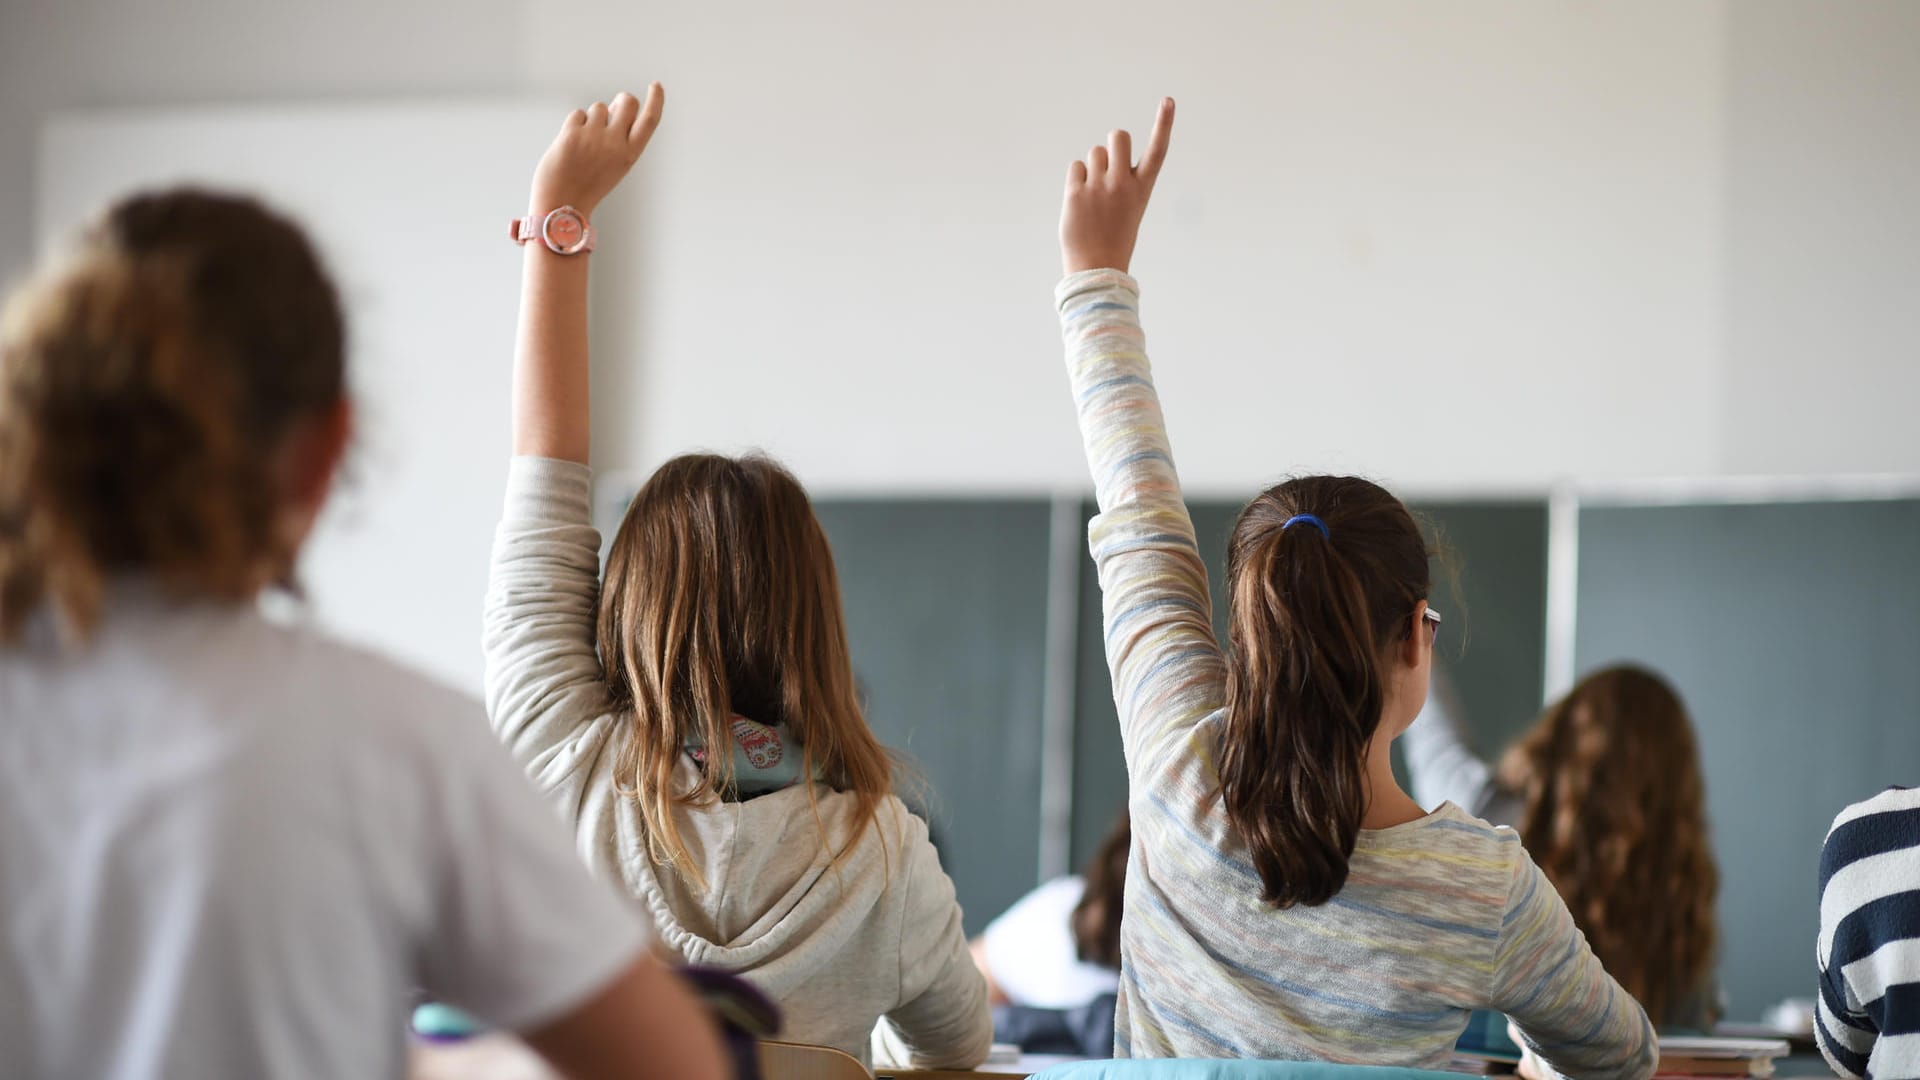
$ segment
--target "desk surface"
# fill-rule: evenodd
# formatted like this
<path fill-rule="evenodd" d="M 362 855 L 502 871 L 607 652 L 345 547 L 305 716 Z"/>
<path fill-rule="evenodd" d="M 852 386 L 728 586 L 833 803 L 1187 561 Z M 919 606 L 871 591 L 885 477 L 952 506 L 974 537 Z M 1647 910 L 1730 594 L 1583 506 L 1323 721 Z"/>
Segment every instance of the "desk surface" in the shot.
<path fill-rule="evenodd" d="M 892 1068 L 882 1065 L 875 1068 L 875 1080 L 1023 1080 L 1051 1066 L 1082 1060 L 1076 1057 L 1052 1055 L 1022 1055 L 1017 1061 L 1004 1063 L 988 1063 L 971 1070 L 921 1070 Z"/>
<path fill-rule="evenodd" d="M 441 1044 L 415 1043 L 408 1080 L 559 1080 L 554 1073 L 520 1041 L 509 1036 L 489 1035 L 457 1043 Z M 882 1066 L 875 1070 L 876 1080 L 1023 1080 L 1050 1066 L 1081 1059 L 1047 1055 L 1024 1055 L 1015 1062 L 986 1065 L 967 1071 L 895 1069 Z"/>

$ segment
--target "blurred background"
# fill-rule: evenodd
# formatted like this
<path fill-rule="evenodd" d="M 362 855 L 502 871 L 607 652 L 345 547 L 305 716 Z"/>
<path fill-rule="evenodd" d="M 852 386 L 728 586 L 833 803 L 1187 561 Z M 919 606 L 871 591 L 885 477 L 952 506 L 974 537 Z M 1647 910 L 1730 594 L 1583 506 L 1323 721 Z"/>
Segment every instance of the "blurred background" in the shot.
<path fill-rule="evenodd" d="M 546 140 L 569 108 L 661 79 L 667 118 L 634 181 L 601 210 L 595 285 L 597 515 L 610 522 L 650 467 L 681 449 L 768 449 L 810 485 L 835 542 L 872 723 L 925 777 L 925 800 L 973 930 L 1036 882 L 1084 859 L 1125 793 L 1083 529 L 1090 505 L 1052 314 L 1058 187 L 1067 162 L 1115 126 L 1145 127 L 1162 94 L 1181 102 L 1173 148 L 1134 266 L 1175 450 L 1216 569 L 1231 514 L 1255 490 L 1290 472 L 1331 469 L 1372 475 L 1427 512 L 1458 554 L 1443 637 L 1477 748 L 1491 754 L 1583 670 L 1629 658 L 1668 674 L 1700 726 L 1723 883 L 1723 977 L 1737 1018 L 1812 989 L 1816 857 L 1833 813 L 1893 781 L 1920 782 L 1920 712 L 1907 673 L 1920 649 L 1920 442 L 1910 418 L 1920 384 L 1920 4 L 1891 0 L 1194 2 L 730 3 L 5 0 L 0 32 L 0 277 L 14 278 L 111 196 L 140 185 L 189 179 L 257 190 L 312 226 L 350 294 L 364 429 L 349 485 L 307 567 L 316 610 L 340 630 L 477 690 L 479 594 L 505 466 L 507 381 L 520 259 L 503 235 Z"/>

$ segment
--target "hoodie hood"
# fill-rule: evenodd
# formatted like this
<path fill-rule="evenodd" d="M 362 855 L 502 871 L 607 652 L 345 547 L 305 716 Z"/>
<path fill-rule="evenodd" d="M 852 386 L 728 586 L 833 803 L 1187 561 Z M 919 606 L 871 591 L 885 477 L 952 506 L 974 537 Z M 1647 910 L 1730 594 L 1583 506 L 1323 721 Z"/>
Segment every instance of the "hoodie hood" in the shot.
<path fill-rule="evenodd" d="M 734 970 L 753 968 L 763 985 L 788 961 L 797 967 L 805 955 L 843 949 L 885 898 L 892 872 L 898 872 L 904 831 L 925 838 L 925 826 L 895 798 L 884 798 L 876 808 L 876 820 L 864 830 L 858 829 L 856 796 L 817 784 L 792 786 L 743 801 L 680 808 L 675 815 L 681 838 L 706 885 L 644 858 L 627 867 L 630 887 L 647 902 L 662 939 L 687 962 Z M 693 763 L 681 762 L 682 775 L 693 780 Z M 832 853 L 844 853 L 836 865 Z"/>

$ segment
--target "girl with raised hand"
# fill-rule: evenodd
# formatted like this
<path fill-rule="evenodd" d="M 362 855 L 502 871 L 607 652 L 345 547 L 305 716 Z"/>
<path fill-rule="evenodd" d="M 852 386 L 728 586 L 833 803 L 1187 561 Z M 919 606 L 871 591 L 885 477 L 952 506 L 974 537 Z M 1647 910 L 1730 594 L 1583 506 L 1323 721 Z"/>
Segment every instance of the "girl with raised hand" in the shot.
<path fill-rule="evenodd" d="M 1513 826 L 1569 908 L 1596 955 L 1662 1028 L 1710 1031 L 1720 1014 L 1720 990 L 1714 975 L 1718 874 L 1707 829 L 1704 779 L 1693 725 L 1679 696 L 1662 677 L 1639 667 L 1621 665 L 1594 671 L 1547 709 L 1494 766 L 1476 756 L 1459 735 L 1460 715 L 1443 674 L 1403 745 L 1414 794 L 1424 806 L 1449 802 L 1492 823 Z"/>
<path fill-rule="evenodd" d="M 524 1038 L 570 1077 L 721 1077 L 725 1068 L 712 1024 L 648 949 L 643 915 L 580 867 L 565 835 L 505 753 L 481 730 L 478 704 L 375 657 L 260 616 L 259 594 L 292 581 L 300 550 L 326 499 L 352 425 L 337 291 L 299 228 L 251 199 L 180 189 L 133 196 L 112 206 L 74 251 L 26 283 L 0 320 L 0 937 L 0 1077 L 399 1078 L 407 1068 L 406 1016 L 419 989 Z"/>
<path fill-rule="evenodd" d="M 1473 1008 L 1499 1009 L 1514 1019 L 1539 1057 L 1568 1076 L 1639 1080 L 1654 1071 L 1654 1041 L 1644 1013 L 1594 959 L 1558 896 L 1513 835 L 1448 806 L 1428 815 L 1395 784 L 1388 748 L 1421 709 L 1440 617 L 1429 608 L 1429 552 L 1407 508 L 1377 485 L 1350 477 L 1302 476 L 1260 492 L 1240 514 L 1229 540 L 1230 650 L 1224 654 L 1212 635 L 1206 576 L 1179 485 L 1137 318 L 1138 286 L 1127 272 L 1141 218 L 1166 155 L 1174 113 L 1169 99 L 1137 164 L 1123 130 L 1070 166 L 1060 226 L 1065 277 L 1056 291 L 1072 387 L 1099 505 L 1089 535 L 1104 596 L 1105 638 L 1129 775 L 1134 848 L 1127 875 L 1116 1052 L 1122 1056 L 1248 1057 L 1433 1067 L 1444 1065 Z"/>
<path fill-rule="evenodd" d="M 833 556 L 804 489 L 767 457 L 680 456 L 661 466 L 636 495 L 612 540 L 602 577 L 599 534 L 589 522 L 587 280 L 591 214 L 637 161 L 661 116 L 663 95 L 655 84 L 643 103 L 626 94 L 569 117 L 535 172 L 529 217 L 515 229 L 526 242 L 521 322 L 514 377 L 514 451 L 485 610 L 487 699 L 494 730 L 571 822 L 588 863 L 644 901 L 669 952 L 686 962 L 732 970 L 756 984 L 782 1007 L 784 1039 L 834 1046 L 868 1061 L 870 1035 L 883 1015 L 913 1064 L 964 1068 L 984 1060 L 992 1041 L 986 986 L 970 959 L 955 894 L 921 823 L 891 791 L 892 761 L 865 724 L 852 671 Z"/>

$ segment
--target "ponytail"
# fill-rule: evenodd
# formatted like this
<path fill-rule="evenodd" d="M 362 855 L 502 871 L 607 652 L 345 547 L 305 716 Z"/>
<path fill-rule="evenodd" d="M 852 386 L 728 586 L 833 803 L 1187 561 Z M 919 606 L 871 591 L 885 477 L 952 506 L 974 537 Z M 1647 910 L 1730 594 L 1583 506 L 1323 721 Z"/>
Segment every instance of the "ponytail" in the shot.
<path fill-rule="evenodd" d="M 0 643 L 15 639 L 32 612 L 50 607 L 68 641 L 84 640 L 94 627 L 107 580 L 119 572 L 147 576 L 176 595 L 240 601 L 291 573 L 293 541 L 282 525 L 277 453 L 294 423 L 338 404 L 344 393 L 342 322 L 334 289 L 300 230 L 251 201 L 187 190 L 134 197 L 115 206 L 68 260 L 27 282 L 0 317 Z"/>
<path fill-rule="evenodd" d="M 1343 477 L 1307 477 L 1286 482 L 1258 495 L 1238 516 L 1229 544 L 1230 655 L 1227 692 L 1227 728 L 1220 768 L 1224 812 L 1249 849 L 1263 885 L 1263 900 L 1278 907 L 1324 904 L 1342 889 L 1366 805 L 1368 755 L 1385 701 L 1384 658 L 1431 587 L 1427 550 L 1416 523 L 1400 501 L 1369 481 Z"/>

